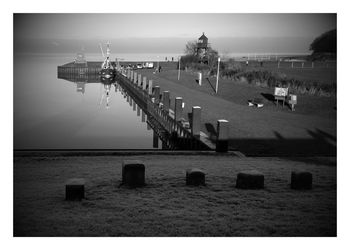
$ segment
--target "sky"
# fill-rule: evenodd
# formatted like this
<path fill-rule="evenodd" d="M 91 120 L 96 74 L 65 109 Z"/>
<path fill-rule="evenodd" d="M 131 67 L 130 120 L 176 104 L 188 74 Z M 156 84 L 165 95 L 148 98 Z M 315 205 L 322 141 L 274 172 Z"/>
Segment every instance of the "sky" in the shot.
<path fill-rule="evenodd" d="M 69 53 L 79 50 L 82 46 L 88 52 L 98 52 L 98 42 L 111 41 L 113 50 L 120 53 L 179 53 L 183 52 L 186 42 L 198 39 L 204 31 L 212 47 L 222 53 L 308 53 L 310 44 L 314 38 L 327 31 L 336 28 L 336 14 L 211 14 L 138 14 L 14 14 L 14 45 L 15 52 L 49 53 Z"/>

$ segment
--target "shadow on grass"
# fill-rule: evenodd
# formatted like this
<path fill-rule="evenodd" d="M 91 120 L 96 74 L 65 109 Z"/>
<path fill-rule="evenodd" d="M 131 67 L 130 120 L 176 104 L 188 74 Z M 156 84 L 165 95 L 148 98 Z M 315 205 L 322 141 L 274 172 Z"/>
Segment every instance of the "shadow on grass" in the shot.
<path fill-rule="evenodd" d="M 264 98 L 270 102 L 274 103 L 275 99 L 274 95 L 273 95 L 269 93 L 261 93 L 261 94 Z"/>
<path fill-rule="evenodd" d="M 309 130 L 307 131 L 313 138 L 299 138 L 293 139 L 285 138 L 279 133 L 274 131 L 276 138 L 268 139 L 261 138 L 257 139 L 232 139 L 228 142 L 230 147 L 238 150 L 243 153 L 247 156 L 280 156 L 284 157 L 297 156 L 308 156 L 312 157 L 317 156 L 336 156 L 336 138 L 333 136 L 323 131 L 317 129 L 314 131 Z"/>
<path fill-rule="evenodd" d="M 213 141 L 214 142 L 215 142 L 217 137 L 217 133 L 215 127 L 210 123 L 205 123 L 206 131 L 207 129 L 208 133 L 209 139 Z"/>
<path fill-rule="evenodd" d="M 275 131 L 274 130 L 275 138 L 233 138 L 229 140 L 229 150 L 237 150 L 248 156 L 263 156 L 284 157 L 288 158 L 295 157 L 336 157 L 336 137 L 318 129 L 315 130 L 306 130 L 313 138 L 298 138 L 292 139 L 283 137 L 279 132 Z M 215 144 L 217 133 L 213 125 L 207 122 L 205 125 L 209 135 L 210 140 Z M 321 163 L 322 160 L 318 160 L 314 163 Z M 334 165 L 333 161 L 328 165 Z"/>
<path fill-rule="evenodd" d="M 206 79 L 213 91 L 215 94 L 215 88 L 211 82 L 208 77 Z"/>

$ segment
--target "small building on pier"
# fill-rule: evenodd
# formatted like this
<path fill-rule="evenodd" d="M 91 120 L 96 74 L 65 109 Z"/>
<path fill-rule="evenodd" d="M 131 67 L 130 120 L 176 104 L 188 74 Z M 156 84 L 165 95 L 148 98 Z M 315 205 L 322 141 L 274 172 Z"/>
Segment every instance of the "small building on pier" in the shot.
<path fill-rule="evenodd" d="M 197 47 L 196 52 L 199 59 L 199 62 L 204 63 L 208 63 L 208 50 L 209 46 L 208 39 L 203 32 L 202 36 L 198 38 L 197 45 Z"/>

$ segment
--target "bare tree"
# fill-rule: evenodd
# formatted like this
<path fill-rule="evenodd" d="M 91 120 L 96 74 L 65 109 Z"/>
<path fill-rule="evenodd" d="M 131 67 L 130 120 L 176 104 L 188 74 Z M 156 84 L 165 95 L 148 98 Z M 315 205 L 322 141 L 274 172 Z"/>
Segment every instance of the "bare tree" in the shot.
<path fill-rule="evenodd" d="M 184 53 L 187 55 L 195 55 L 197 51 L 197 44 L 196 40 L 192 40 L 194 41 L 188 41 L 185 48 Z"/>

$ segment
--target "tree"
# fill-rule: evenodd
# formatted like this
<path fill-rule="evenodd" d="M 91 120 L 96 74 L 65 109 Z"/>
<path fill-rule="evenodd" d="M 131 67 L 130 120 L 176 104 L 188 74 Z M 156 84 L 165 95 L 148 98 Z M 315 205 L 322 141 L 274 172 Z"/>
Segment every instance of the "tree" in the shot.
<path fill-rule="evenodd" d="M 314 54 L 315 53 L 336 53 L 337 41 L 337 34 L 336 29 L 335 29 L 324 33 L 316 38 L 311 44 L 310 46 L 310 50 L 312 50 Z"/>
<path fill-rule="evenodd" d="M 188 41 L 186 45 L 184 53 L 187 55 L 196 55 L 197 49 L 197 43 L 194 39 L 193 41 Z"/>

